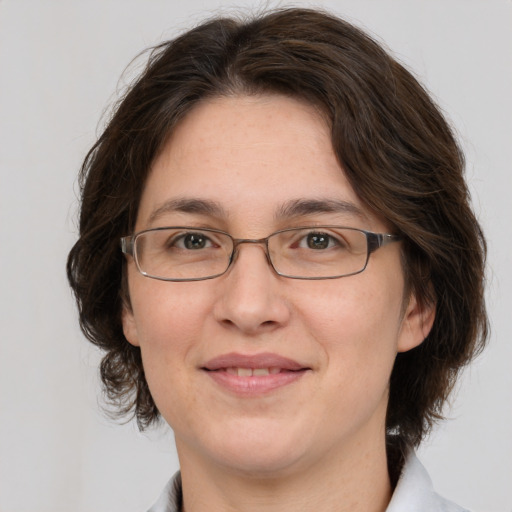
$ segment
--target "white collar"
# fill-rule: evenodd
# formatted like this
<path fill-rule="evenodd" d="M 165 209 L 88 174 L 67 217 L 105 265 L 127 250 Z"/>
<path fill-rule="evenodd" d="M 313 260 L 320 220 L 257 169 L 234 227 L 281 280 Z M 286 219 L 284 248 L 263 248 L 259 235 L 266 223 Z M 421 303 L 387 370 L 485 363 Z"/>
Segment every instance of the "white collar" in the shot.
<path fill-rule="evenodd" d="M 432 482 L 427 472 L 412 450 L 407 457 L 400 477 L 386 512 L 469 512 L 436 494 L 433 488 Z"/>
<path fill-rule="evenodd" d="M 433 488 L 431 480 L 428 474 L 412 450 L 407 457 L 400 477 L 386 512 L 470 512 L 437 495 Z M 182 500 L 181 485 L 181 476 L 178 471 L 166 486 L 160 498 L 148 512 L 179 512 Z"/>

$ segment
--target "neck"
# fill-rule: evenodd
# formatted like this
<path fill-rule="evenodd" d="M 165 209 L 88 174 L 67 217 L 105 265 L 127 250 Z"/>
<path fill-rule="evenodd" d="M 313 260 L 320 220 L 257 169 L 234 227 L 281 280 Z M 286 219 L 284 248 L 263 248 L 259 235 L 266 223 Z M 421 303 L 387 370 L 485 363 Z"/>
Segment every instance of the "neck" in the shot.
<path fill-rule="evenodd" d="M 254 512 L 264 510 L 268 512 L 298 512 L 314 510 L 325 512 L 385 512 L 391 497 L 391 487 L 387 466 L 385 443 L 383 438 L 380 442 L 369 443 L 362 449 L 360 444 L 352 453 L 330 453 L 315 462 L 306 461 L 293 467 L 270 473 L 260 473 L 239 471 L 195 460 L 192 453 L 180 454 L 184 504 L 184 512 L 198 512 L 206 510 L 213 512 Z"/>

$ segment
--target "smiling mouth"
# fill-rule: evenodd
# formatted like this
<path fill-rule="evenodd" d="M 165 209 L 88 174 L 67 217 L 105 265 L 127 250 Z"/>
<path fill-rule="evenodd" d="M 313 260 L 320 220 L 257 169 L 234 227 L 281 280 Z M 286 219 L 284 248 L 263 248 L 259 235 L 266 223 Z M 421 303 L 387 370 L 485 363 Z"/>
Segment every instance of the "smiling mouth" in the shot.
<path fill-rule="evenodd" d="M 213 359 L 201 368 L 215 383 L 225 390 L 236 395 L 251 396 L 266 394 L 298 381 L 312 369 L 303 366 L 296 361 L 273 354 L 266 353 L 252 356 L 248 356 L 236 354 L 226 354 Z"/>
<path fill-rule="evenodd" d="M 228 367 L 215 370 L 208 370 L 211 371 L 225 371 L 227 374 L 236 376 L 241 377 L 262 376 L 275 375 L 279 374 L 283 372 L 300 371 L 301 370 L 288 370 L 277 367 L 259 368 L 235 367 Z"/>

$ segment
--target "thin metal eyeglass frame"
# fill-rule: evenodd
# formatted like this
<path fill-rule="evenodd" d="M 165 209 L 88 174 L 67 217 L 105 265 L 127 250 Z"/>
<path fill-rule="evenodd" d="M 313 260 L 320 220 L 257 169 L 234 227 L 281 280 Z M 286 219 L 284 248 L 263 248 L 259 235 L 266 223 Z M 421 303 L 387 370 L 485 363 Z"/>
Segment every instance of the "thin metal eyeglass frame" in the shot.
<path fill-rule="evenodd" d="M 253 244 L 263 244 L 265 248 L 265 255 L 270 266 L 278 276 L 292 279 L 309 280 L 317 280 L 336 279 L 358 274 L 364 271 L 367 267 L 370 255 L 378 249 L 387 245 L 390 243 L 402 240 L 402 236 L 385 233 L 377 233 L 357 228 L 337 225 L 323 225 L 319 226 L 302 226 L 291 228 L 282 229 L 272 233 L 266 237 L 258 239 L 236 239 L 228 233 L 224 231 L 210 228 L 206 228 L 187 226 L 170 226 L 146 229 L 130 235 L 120 238 L 121 251 L 125 254 L 129 255 L 134 259 L 138 271 L 145 277 L 164 281 L 177 282 L 197 281 L 213 279 L 224 275 L 229 269 L 235 260 L 239 245 L 246 243 Z M 289 275 L 279 272 L 275 267 L 270 255 L 268 244 L 269 239 L 278 234 L 291 231 L 297 231 L 305 229 L 342 229 L 360 232 L 366 236 L 367 244 L 367 254 L 363 268 L 357 271 L 345 274 L 323 277 L 306 277 Z M 150 275 L 142 270 L 139 263 L 135 249 L 136 240 L 141 235 L 148 232 L 168 230 L 170 229 L 181 229 L 185 230 L 217 233 L 225 235 L 231 239 L 233 246 L 228 263 L 224 271 L 211 276 L 192 278 L 167 278 Z"/>

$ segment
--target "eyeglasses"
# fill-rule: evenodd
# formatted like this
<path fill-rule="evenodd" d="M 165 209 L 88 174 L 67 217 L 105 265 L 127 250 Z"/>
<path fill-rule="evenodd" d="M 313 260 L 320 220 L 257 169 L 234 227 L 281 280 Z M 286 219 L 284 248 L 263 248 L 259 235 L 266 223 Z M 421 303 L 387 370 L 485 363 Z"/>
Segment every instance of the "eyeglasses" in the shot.
<path fill-rule="evenodd" d="M 286 278 L 313 280 L 338 278 L 359 273 L 365 270 L 371 253 L 388 244 L 401 240 L 398 235 L 371 232 L 354 228 L 328 225 L 330 226 L 299 227 L 280 230 L 260 239 L 236 239 L 224 231 L 212 229 L 189 227 L 165 227 L 146 230 L 121 238 L 121 248 L 124 253 L 132 256 L 140 273 L 147 277 L 167 281 L 191 281 L 212 279 L 224 274 L 235 260 L 238 248 L 242 244 L 263 244 L 268 262 L 277 274 Z"/>

